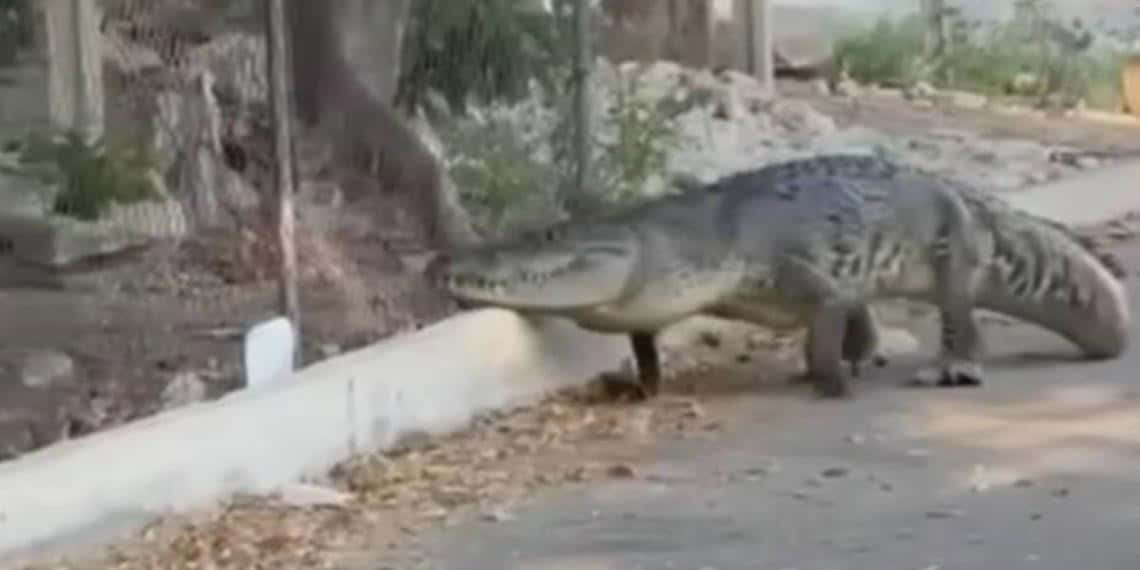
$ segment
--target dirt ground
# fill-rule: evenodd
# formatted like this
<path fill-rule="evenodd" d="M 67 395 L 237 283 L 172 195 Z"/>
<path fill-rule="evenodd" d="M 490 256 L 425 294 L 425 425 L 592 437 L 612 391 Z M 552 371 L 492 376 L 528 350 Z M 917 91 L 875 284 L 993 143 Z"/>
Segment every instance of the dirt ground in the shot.
<path fill-rule="evenodd" d="M 938 129 L 960 129 L 988 138 L 1019 138 L 1060 146 L 1071 146 L 1078 149 L 1105 153 L 1111 156 L 1140 156 L 1140 123 L 1122 115 L 1119 123 L 1086 118 L 1037 113 L 1011 114 L 988 110 L 947 105 L 921 106 L 897 97 L 875 95 L 871 93 L 852 99 L 819 95 L 809 83 L 786 81 L 780 84 L 781 94 L 804 100 L 821 112 L 834 118 L 839 126 L 863 125 L 894 135 L 906 137 Z"/>
<path fill-rule="evenodd" d="M 276 291 L 271 281 L 252 285 L 247 278 L 261 251 L 238 235 L 225 240 L 154 249 L 116 268 L 105 268 L 72 277 L 64 290 L 0 289 L 0 347 L 7 349 L 44 349 L 61 353 L 73 360 L 74 372 L 48 387 L 29 387 L 21 380 L 21 360 L 0 355 L 0 461 L 64 438 L 77 436 L 189 401 L 217 397 L 240 384 L 240 333 L 245 327 L 274 314 Z M 346 250 L 333 254 L 313 246 L 305 257 L 322 267 L 303 291 L 304 321 L 307 360 L 322 358 L 422 324 L 395 312 L 409 303 L 419 306 L 416 314 L 446 315 L 448 304 L 413 280 L 400 276 L 399 255 L 384 248 L 367 229 L 337 240 Z M 1140 128 L 1077 119 L 1003 115 L 957 108 L 921 108 L 896 99 L 865 97 L 855 102 L 817 96 L 807 84 L 784 83 L 781 91 L 804 99 L 843 125 L 858 123 L 900 136 L 946 127 L 974 131 L 987 136 L 1015 136 L 1116 154 L 1140 154 Z M 384 208 L 359 197 L 346 196 L 350 208 Z"/>

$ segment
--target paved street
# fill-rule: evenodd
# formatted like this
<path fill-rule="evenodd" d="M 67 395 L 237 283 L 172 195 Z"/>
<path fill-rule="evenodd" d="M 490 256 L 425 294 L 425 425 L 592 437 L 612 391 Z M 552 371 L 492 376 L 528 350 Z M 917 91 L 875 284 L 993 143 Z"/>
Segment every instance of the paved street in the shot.
<path fill-rule="evenodd" d="M 899 386 L 914 363 L 899 362 L 858 385 L 856 400 L 843 402 L 812 401 L 805 389 L 732 382 L 707 404 L 711 414 L 726 420 L 725 434 L 714 439 L 664 442 L 635 465 L 638 476 L 634 480 L 594 483 L 552 491 L 521 506 L 509 521 L 468 521 L 427 536 L 425 554 L 442 570 L 633 570 L 637 569 L 906 570 L 1136 570 L 1140 560 L 1140 349 L 1112 362 L 1074 362 L 1075 349 L 1057 337 L 1025 325 L 988 325 L 991 354 L 987 386 L 980 389 L 918 389 Z M 1121 252 L 1130 268 L 1134 305 L 1140 307 L 1140 246 Z M 932 329 L 923 333 L 924 349 L 931 350 Z"/>

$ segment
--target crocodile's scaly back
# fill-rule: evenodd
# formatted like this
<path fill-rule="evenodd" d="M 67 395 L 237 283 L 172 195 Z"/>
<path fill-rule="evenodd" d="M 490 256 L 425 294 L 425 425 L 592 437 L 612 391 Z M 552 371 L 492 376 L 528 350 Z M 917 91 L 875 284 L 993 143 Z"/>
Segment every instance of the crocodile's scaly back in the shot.
<path fill-rule="evenodd" d="M 942 356 L 935 370 L 944 385 L 975 385 L 981 382 L 981 337 L 974 308 L 993 310 L 1046 327 L 1070 340 L 1091 357 L 1116 357 L 1129 346 L 1132 317 L 1123 286 L 1088 243 L 1063 226 L 1014 209 L 1000 199 L 941 176 L 879 158 L 859 156 L 824 156 L 785 162 L 735 174 L 708 185 L 680 183 L 683 193 L 653 200 L 619 214 L 592 220 L 575 220 L 438 261 L 433 271 L 453 294 L 467 301 L 568 317 L 589 330 L 629 333 L 644 386 L 656 386 L 660 373 L 651 335 L 691 315 L 708 314 L 780 328 L 809 327 L 808 367 L 821 393 L 836 396 L 847 392 L 839 363 L 867 357 L 875 336 L 866 309 L 874 300 L 904 297 L 936 305 L 942 320 Z"/>
<path fill-rule="evenodd" d="M 938 285 L 931 264 L 935 249 L 947 247 L 950 228 L 959 227 L 954 243 L 980 273 L 971 281 L 979 306 L 1041 325 L 1071 340 L 1090 356 L 1109 357 L 1119 355 L 1129 344 L 1132 319 L 1128 298 L 1114 271 L 1089 244 L 1063 225 L 1017 210 L 1000 198 L 957 181 L 910 166 L 866 156 L 824 156 L 791 161 L 726 177 L 714 184 L 714 190 L 727 194 L 725 222 L 753 272 L 758 290 L 770 287 L 771 266 L 778 258 L 791 256 L 805 263 L 844 294 L 874 298 L 904 296 L 932 302 Z M 722 312 L 729 315 L 757 309 L 757 299 L 744 290 L 736 306 Z M 781 307 L 789 306 L 786 293 L 777 295 Z"/>

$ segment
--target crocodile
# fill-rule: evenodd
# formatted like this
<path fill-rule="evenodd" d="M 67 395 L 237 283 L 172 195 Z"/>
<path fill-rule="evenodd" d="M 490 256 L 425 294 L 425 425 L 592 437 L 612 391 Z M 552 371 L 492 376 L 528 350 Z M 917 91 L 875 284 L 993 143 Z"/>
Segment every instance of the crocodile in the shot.
<path fill-rule="evenodd" d="M 844 155 L 825 155 L 773 164 L 732 174 L 698 188 L 694 187 L 592 220 L 569 220 L 478 247 L 440 254 L 427 267 L 428 276 L 455 297 L 471 303 L 564 317 L 591 331 L 629 334 L 643 394 L 656 395 L 661 374 L 654 340 L 661 329 L 697 314 L 749 322 L 778 329 L 806 328 L 805 358 L 808 375 L 820 397 L 844 397 L 851 393 L 843 360 L 865 360 L 876 353 L 877 326 L 868 306 L 878 300 L 903 298 L 935 306 L 941 321 L 939 355 L 916 374 L 918 379 L 942 386 L 980 386 L 983 382 L 983 341 L 974 310 L 987 310 L 1039 325 L 1069 340 L 1089 359 L 1118 358 L 1130 346 L 1132 315 L 1122 283 L 1088 243 L 1064 226 L 1017 209 L 998 197 L 954 179 L 879 157 Z"/>

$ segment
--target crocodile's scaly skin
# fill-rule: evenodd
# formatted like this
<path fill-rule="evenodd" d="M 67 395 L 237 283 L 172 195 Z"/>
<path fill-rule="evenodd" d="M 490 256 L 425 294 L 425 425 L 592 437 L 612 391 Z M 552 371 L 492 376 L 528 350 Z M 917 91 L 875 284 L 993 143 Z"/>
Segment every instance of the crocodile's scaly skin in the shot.
<path fill-rule="evenodd" d="M 868 304 L 876 299 L 907 298 L 936 305 L 942 320 L 942 361 L 921 373 L 945 385 L 981 384 L 982 339 L 972 312 L 980 307 L 1040 324 L 1069 339 L 1091 357 L 1116 357 L 1128 347 L 1131 315 L 1121 284 L 1090 246 L 1062 226 L 1013 209 L 1002 200 L 955 181 L 875 157 L 825 156 L 782 163 L 728 176 L 706 187 L 686 186 L 684 192 L 593 222 L 572 222 L 437 264 L 434 271 L 456 296 L 504 306 L 562 314 L 593 330 L 638 334 L 634 353 L 645 354 L 646 338 L 689 315 L 706 314 L 780 328 L 808 327 L 810 341 L 805 347 L 809 373 L 821 395 L 840 396 L 849 392 L 842 360 L 863 361 L 873 356 L 878 333 Z M 581 289 L 593 283 L 608 293 L 591 296 Z M 655 392 L 657 377 L 641 379 Z"/>

